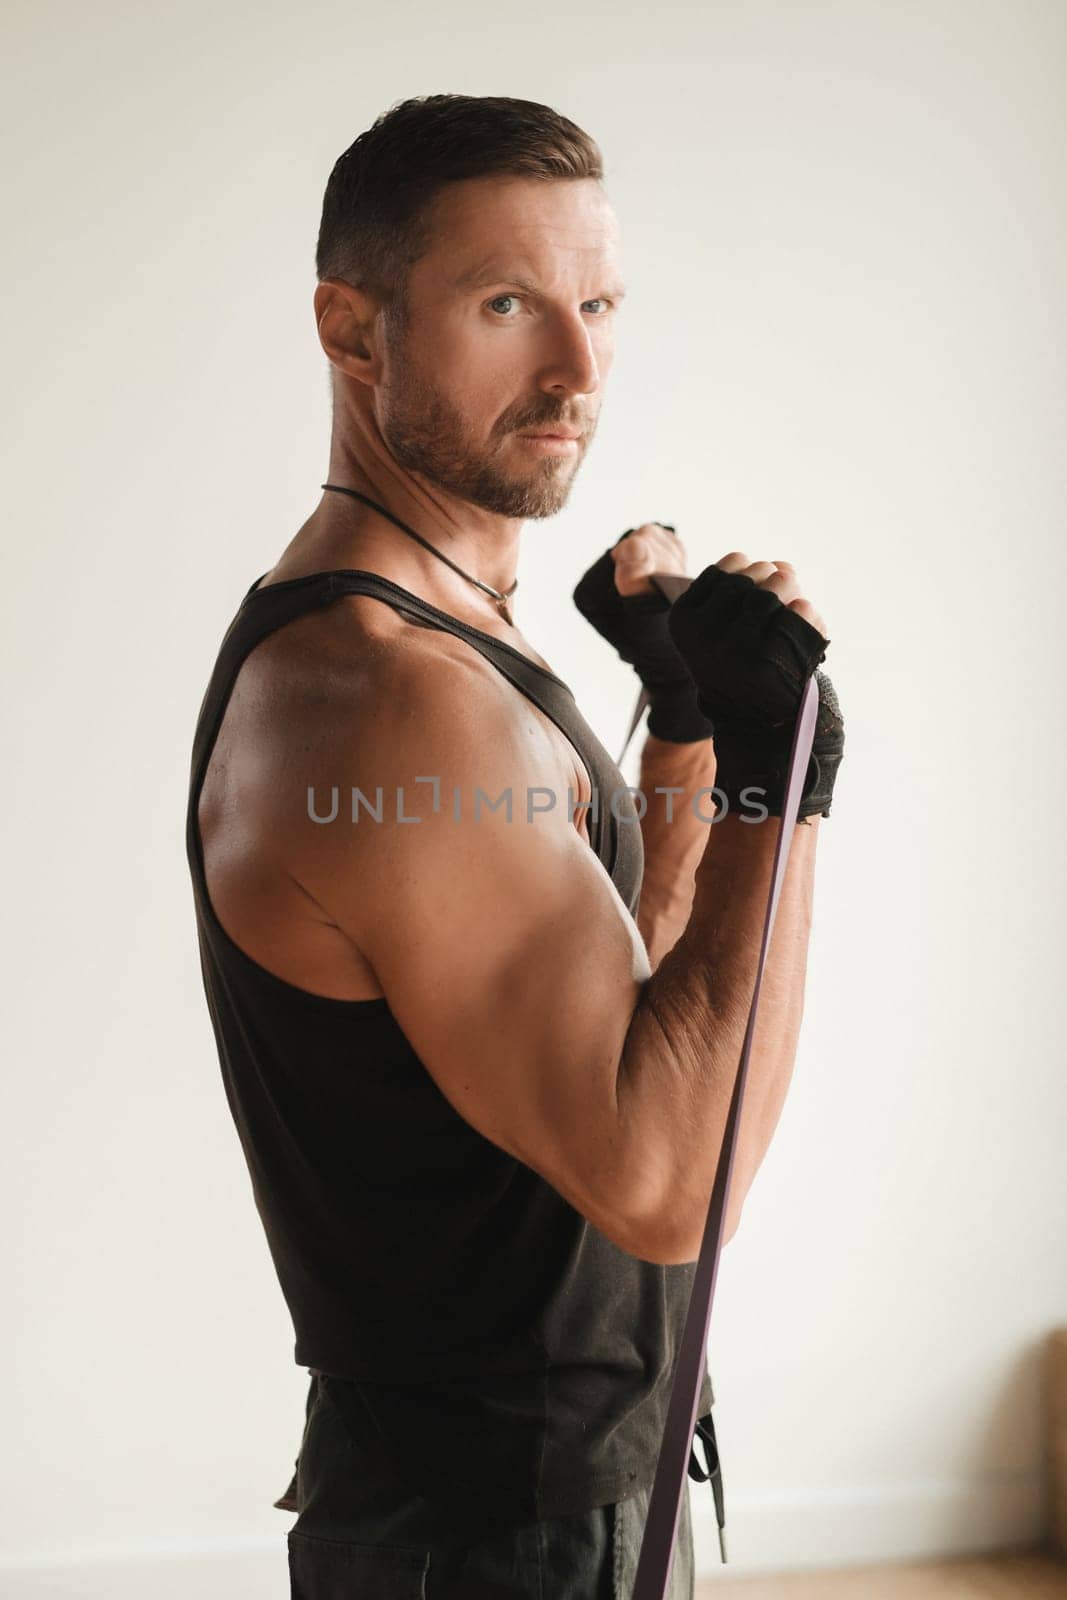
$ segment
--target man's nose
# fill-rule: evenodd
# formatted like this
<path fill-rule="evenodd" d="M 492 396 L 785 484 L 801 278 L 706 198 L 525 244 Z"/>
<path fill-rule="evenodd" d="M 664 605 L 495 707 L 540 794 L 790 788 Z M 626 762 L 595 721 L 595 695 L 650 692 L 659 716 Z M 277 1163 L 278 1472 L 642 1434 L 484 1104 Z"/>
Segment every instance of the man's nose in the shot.
<path fill-rule="evenodd" d="M 575 393 L 592 393 L 598 388 L 601 380 L 600 367 L 588 329 L 582 319 L 576 316 L 560 319 L 553 324 L 546 358 L 540 377 L 541 387 L 545 389 L 564 388 Z"/>

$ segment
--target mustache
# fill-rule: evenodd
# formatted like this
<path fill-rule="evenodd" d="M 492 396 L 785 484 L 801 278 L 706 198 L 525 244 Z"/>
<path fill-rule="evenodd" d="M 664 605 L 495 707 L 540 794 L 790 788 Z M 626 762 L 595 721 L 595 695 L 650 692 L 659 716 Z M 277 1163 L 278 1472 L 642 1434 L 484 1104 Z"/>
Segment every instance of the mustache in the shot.
<path fill-rule="evenodd" d="M 526 418 L 507 430 L 518 432 L 541 428 L 550 428 L 554 426 L 579 430 L 583 435 L 590 431 L 595 424 L 597 418 L 560 414 L 546 414 Z"/>

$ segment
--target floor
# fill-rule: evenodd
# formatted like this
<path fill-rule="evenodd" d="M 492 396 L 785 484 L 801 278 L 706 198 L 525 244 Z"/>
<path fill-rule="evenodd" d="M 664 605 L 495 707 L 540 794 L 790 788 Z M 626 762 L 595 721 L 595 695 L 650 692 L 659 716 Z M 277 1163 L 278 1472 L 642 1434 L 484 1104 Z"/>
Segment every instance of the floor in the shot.
<path fill-rule="evenodd" d="M 1067 1600 L 1067 1559 L 1036 1552 L 980 1558 L 955 1558 L 941 1561 L 849 1568 L 777 1576 L 697 1580 L 694 1600 Z"/>

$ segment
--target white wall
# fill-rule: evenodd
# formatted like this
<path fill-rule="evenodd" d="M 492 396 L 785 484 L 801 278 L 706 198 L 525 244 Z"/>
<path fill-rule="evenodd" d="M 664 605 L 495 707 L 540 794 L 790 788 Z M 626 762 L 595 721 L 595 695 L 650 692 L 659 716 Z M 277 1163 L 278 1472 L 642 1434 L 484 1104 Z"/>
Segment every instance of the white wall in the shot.
<path fill-rule="evenodd" d="M 270 1505 L 286 1484 L 301 1433 L 305 1387 L 224 1097 L 200 981 L 182 831 L 192 725 L 222 633 L 247 585 L 271 564 L 317 500 L 327 460 L 327 376 L 312 324 L 313 251 L 323 188 L 334 158 L 381 110 L 416 92 L 506 93 L 547 101 L 585 125 L 604 147 L 631 296 L 599 435 L 565 514 L 529 528 L 521 569 L 520 626 L 568 680 L 614 752 L 633 701 L 632 679 L 569 607 L 575 577 L 626 526 L 654 516 L 677 522 L 697 569 L 732 549 L 795 561 L 834 638 L 828 660 L 849 730 L 833 816 L 822 828 L 805 1024 L 789 1103 L 720 1273 L 710 1344 L 734 1570 L 969 1550 L 1025 1540 L 1040 1531 L 1040 1345 L 1067 1313 L 1063 1050 L 1064 311 L 1065 9 L 1045 2 L 582 5 L 338 5 L 43 5 L 6 10 L 4 360 L 4 731 L 9 933 L 2 1200 L 6 1225 L 0 1594 L 181 1594 L 283 1596 L 287 1516 Z M 694 1495 L 701 1564 L 717 1572 L 706 1488 Z"/>

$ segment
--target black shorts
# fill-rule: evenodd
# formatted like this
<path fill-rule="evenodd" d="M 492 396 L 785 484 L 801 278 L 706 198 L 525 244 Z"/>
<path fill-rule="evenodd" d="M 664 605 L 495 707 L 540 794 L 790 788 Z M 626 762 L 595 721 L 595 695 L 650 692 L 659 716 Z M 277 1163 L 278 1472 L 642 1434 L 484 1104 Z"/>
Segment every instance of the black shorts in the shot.
<path fill-rule="evenodd" d="M 630 1600 L 648 1507 L 649 1490 L 597 1509 L 490 1531 L 449 1527 L 439 1508 L 407 1490 L 377 1466 L 371 1473 L 325 1388 L 313 1376 L 296 1477 L 278 1506 L 299 1511 L 287 1541 L 292 1600 Z M 683 1490 L 667 1600 L 692 1600 L 695 1579 L 688 1482 Z"/>

